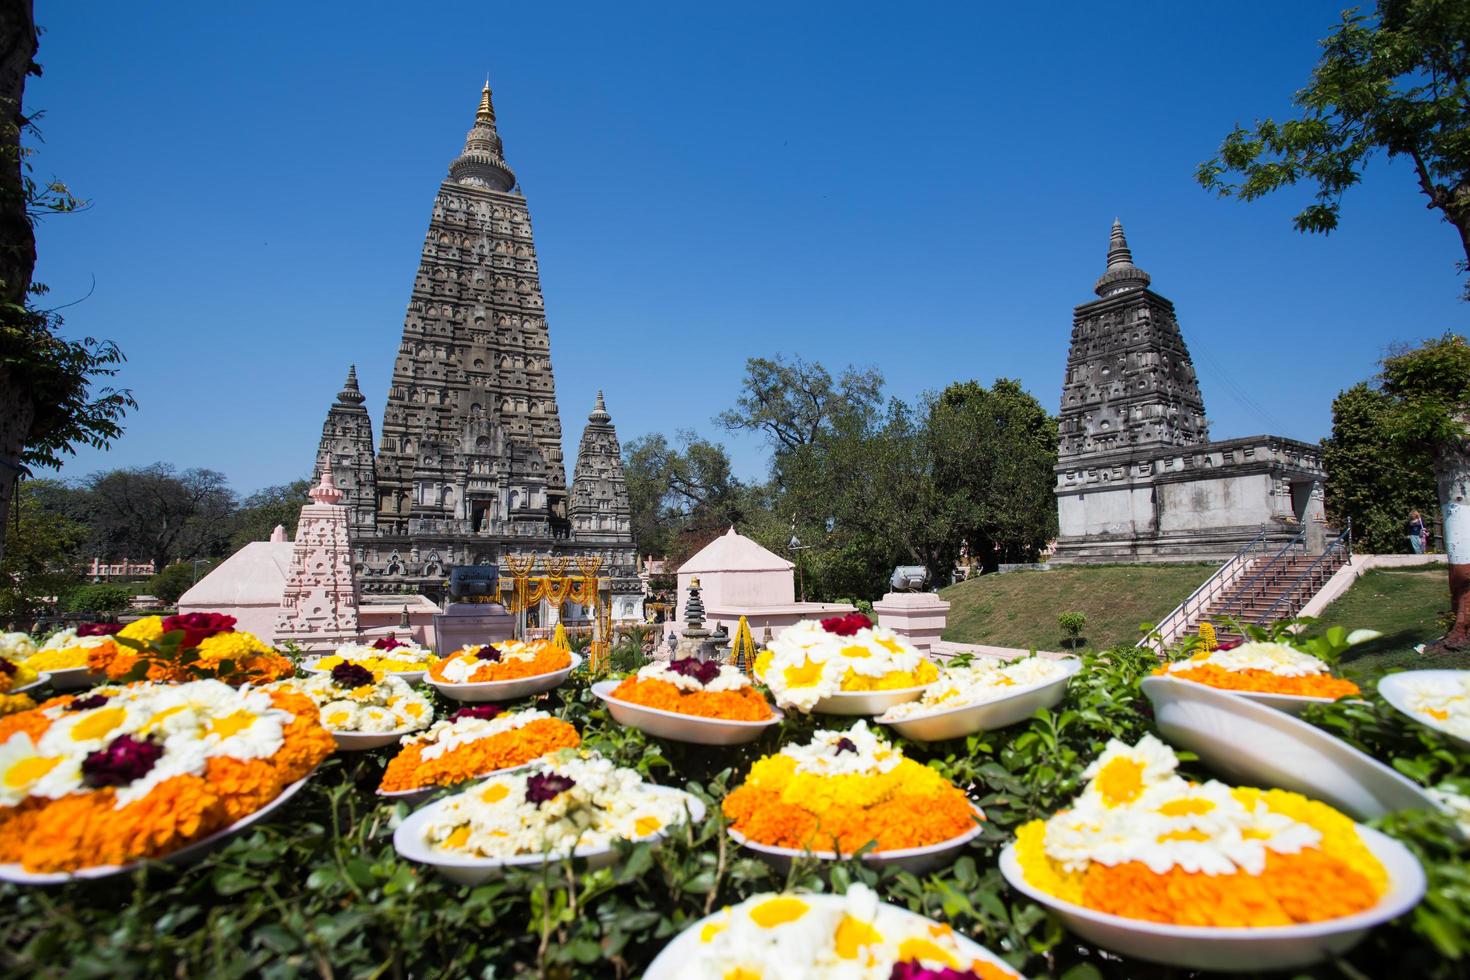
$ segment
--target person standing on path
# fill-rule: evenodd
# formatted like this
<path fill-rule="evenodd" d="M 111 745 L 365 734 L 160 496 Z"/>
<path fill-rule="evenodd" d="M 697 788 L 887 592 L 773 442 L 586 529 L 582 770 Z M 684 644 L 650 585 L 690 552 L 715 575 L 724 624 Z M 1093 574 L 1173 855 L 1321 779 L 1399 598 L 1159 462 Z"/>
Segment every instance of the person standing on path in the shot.
<path fill-rule="evenodd" d="M 1413 554 L 1422 554 L 1426 551 L 1428 534 L 1427 527 L 1419 511 L 1411 510 L 1407 529 L 1410 546 Z"/>

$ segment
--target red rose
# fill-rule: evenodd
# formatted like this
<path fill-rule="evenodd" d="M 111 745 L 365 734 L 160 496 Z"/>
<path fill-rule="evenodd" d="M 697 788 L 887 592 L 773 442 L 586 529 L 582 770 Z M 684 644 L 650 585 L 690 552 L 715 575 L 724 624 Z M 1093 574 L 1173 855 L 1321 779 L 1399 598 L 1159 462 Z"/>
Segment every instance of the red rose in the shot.
<path fill-rule="evenodd" d="M 163 632 L 183 631 L 185 635 L 180 649 L 190 649 L 198 646 L 204 639 L 220 633 L 233 632 L 236 621 L 236 617 L 215 613 L 192 613 L 165 617 L 162 622 Z"/>
<path fill-rule="evenodd" d="M 862 613 L 852 613 L 846 615 L 821 620 L 821 626 L 827 632 L 846 637 L 855 635 L 860 629 L 872 628 L 872 621 Z"/>
<path fill-rule="evenodd" d="M 91 624 L 81 624 L 76 627 L 77 637 L 115 635 L 123 629 L 123 623 L 93 623 Z"/>
<path fill-rule="evenodd" d="M 1235 639 L 1219 643 L 1216 649 L 1221 651 L 1225 651 L 1233 649 L 1242 645 L 1243 640 L 1239 639 Z"/>
<path fill-rule="evenodd" d="M 389 651 L 399 647 L 405 647 L 409 644 L 397 640 L 393 635 L 378 639 L 372 643 L 372 647 L 378 650 Z"/>

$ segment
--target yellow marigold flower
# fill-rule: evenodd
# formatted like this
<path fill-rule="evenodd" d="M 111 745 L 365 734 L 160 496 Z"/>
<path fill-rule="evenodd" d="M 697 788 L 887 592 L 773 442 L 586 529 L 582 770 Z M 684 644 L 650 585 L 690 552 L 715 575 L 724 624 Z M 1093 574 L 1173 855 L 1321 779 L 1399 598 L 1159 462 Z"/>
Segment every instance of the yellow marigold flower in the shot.
<path fill-rule="evenodd" d="M 1213 651 L 1217 649 L 1218 643 L 1216 631 L 1211 623 L 1204 621 L 1199 624 L 1198 631 L 1198 635 L 1206 651 Z"/>
<path fill-rule="evenodd" d="M 27 693 L 16 695 L 0 695 L 0 716 L 30 710 L 36 707 L 36 704 Z"/>
<path fill-rule="evenodd" d="M 216 664 L 223 660 L 242 661 L 252 656 L 272 652 L 272 649 L 248 632 L 227 632 L 215 634 L 201 641 L 197 649 L 200 662 L 204 664 Z"/>
<path fill-rule="evenodd" d="M 149 616 L 130 623 L 121 630 L 118 635 L 125 638 L 152 643 L 162 638 L 164 631 L 162 626 L 163 620 L 161 616 Z"/>

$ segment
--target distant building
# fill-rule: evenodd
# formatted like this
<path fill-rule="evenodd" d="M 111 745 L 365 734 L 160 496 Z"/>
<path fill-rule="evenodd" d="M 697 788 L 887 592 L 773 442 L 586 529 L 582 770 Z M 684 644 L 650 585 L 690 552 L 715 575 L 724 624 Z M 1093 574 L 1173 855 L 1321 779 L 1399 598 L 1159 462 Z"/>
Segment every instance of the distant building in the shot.
<path fill-rule="evenodd" d="M 130 561 L 127 557 L 115 562 L 105 562 L 99 558 L 93 557 L 86 575 L 95 582 L 116 579 L 150 577 L 156 574 L 155 564 L 151 561 L 146 562 Z"/>
<path fill-rule="evenodd" d="M 1060 532 L 1053 561 L 1224 559 L 1266 529 L 1268 539 L 1285 542 L 1304 528 L 1321 530 L 1324 474 L 1318 445 L 1267 434 L 1212 442 L 1195 372 L 1170 301 L 1150 289 L 1150 276 L 1135 265 L 1120 222 L 1114 221 L 1105 271 L 1094 287 L 1099 299 L 1077 305 L 1060 409 L 1056 494 Z"/>

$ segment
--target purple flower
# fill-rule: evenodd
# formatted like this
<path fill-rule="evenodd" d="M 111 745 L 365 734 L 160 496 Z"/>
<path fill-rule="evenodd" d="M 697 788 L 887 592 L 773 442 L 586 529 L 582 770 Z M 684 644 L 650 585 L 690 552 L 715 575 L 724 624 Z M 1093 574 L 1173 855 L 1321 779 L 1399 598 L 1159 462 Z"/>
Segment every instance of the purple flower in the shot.
<path fill-rule="evenodd" d="M 487 720 L 492 719 L 504 711 L 503 706 L 496 704 L 481 704 L 459 709 L 450 718 L 451 723 L 463 718 L 475 718 Z"/>
<path fill-rule="evenodd" d="M 719 676 L 720 666 L 716 662 L 700 660 L 696 658 L 683 658 L 669 661 L 668 668 L 671 672 L 694 679 L 702 686 L 707 685 Z"/>
<path fill-rule="evenodd" d="M 979 974 L 969 970 L 962 971 L 946 967 L 935 969 L 929 969 L 914 961 L 904 961 L 895 964 L 889 975 L 889 980 L 980 980 Z"/>
<path fill-rule="evenodd" d="M 72 711 L 90 710 L 105 705 L 109 700 L 108 696 L 98 693 L 76 698 L 64 706 L 63 710 Z"/>
<path fill-rule="evenodd" d="M 857 754 L 857 747 L 853 741 L 844 736 L 837 741 L 834 755 L 840 755 L 842 752 L 847 751 Z"/>
<path fill-rule="evenodd" d="M 356 663 L 345 662 L 332 668 L 331 677 L 334 683 L 341 687 L 351 689 L 374 683 L 374 675 L 370 670 Z"/>
<path fill-rule="evenodd" d="M 0 657 L 0 673 L 11 678 L 18 672 L 18 666 L 10 660 Z"/>
<path fill-rule="evenodd" d="M 123 786 L 143 777 L 152 769 L 164 752 L 163 746 L 146 739 L 138 739 L 130 735 L 124 734 L 112 740 L 104 749 L 88 753 L 81 765 L 84 782 L 91 787 Z"/>
<path fill-rule="evenodd" d="M 478 650 L 475 655 L 477 660 L 495 662 L 500 662 L 502 658 L 501 652 L 493 645 L 486 645 Z"/>
<path fill-rule="evenodd" d="M 526 796 L 527 801 L 539 807 L 541 804 L 552 800 L 561 793 L 570 789 L 577 784 L 572 778 L 555 772 L 533 774 L 528 778 Z"/>

